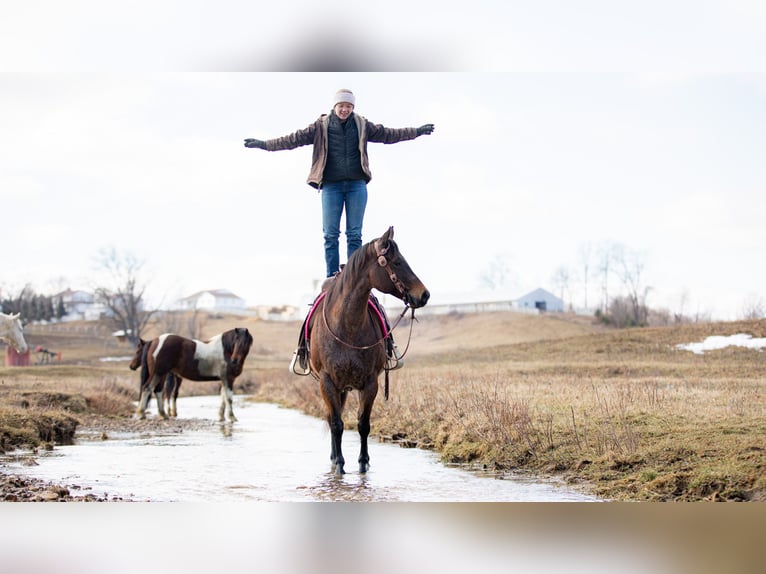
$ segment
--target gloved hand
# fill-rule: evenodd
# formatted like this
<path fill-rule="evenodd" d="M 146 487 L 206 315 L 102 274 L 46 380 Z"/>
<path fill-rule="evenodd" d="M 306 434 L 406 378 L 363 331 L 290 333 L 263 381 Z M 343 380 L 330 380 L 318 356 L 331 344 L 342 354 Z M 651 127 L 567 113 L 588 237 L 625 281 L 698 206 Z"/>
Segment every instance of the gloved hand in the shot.
<path fill-rule="evenodd" d="M 418 136 L 426 134 L 426 135 L 430 135 L 434 130 L 434 124 L 425 124 L 417 128 L 417 134 Z"/>
<path fill-rule="evenodd" d="M 244 139 L 244 146 L 248 148 L 255 148 L 266 149 L 265 142 L 261 140 L 250 138 Z"/>

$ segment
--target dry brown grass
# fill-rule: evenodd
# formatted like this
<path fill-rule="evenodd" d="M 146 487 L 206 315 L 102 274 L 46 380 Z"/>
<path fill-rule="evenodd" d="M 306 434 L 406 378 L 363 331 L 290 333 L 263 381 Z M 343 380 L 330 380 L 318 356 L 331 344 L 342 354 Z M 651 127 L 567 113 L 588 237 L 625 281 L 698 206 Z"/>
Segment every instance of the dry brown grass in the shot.
<path fill-rule="evenodd" d="M 373 432 L 387 439 L 437 450 L 445 461 L 479 464 L 488 467 L 559 474 L 574 482 L 588 482 L 596 493 L 609 498 L 639 500 L 763 500 L 766 487 L 766 423 L 764 353 L 735 347 L 699 355 L 676 349 L 677 344 L 698 341 L 711 334 L 726 335 L 745 332 L 761 338 L 766 330 L 766 322 L 762 321 L 606 332 L 578 324 L 580 332 L 557 338 L 544 317 L 494 317 L 494 340 L 520 336 L 514 326 L 524 323 L 527 341 L 478 348 L 467 321 L 441 318 L 445 338 L 460 341 L 452 348 L 441 338 L 432 335 L 439 352 L 430 352 L 427 343 L 410 357 L 404 370 L 392 374 L 391 401 L 377 401 L 373 416 Z M 312 379 L 299 380 L 274 372 L 257 394 L 264 399 L 276 400 L 321 416 L 321 399 Z M 353 428 L 356 405 L 352 396 L 346 415 L 347 428 Z M 535 340 L 534 320 L 540 321 L 544 335 Z M 479 322 L 485 338 L 492 320 L 488 318 Z"/>
<path fill-rule="evenodd" d="M 753 350 L 730 348 L 698 355 L 676 349 L 677 344 L 701 340 L 708 335 L 727 335 L 743 332 L 759 337 L 766 336 L 766 321 L 694 325 L 680 327 L 608 331 L 583 318 L 498 313 L 479 315 L 424 316 L 415 326 L 405 369 L 391 374 L 391 400 L 378 399 L 373 412 L 373 434 L 405 445 L 436 449 L 446 461 L 475 464 L 497 469 L 556 474 L 587 485 L 606 498 L 635 500 L 763 500 L 766 487 L 766 415 L 765 354 Z M 128 416 L 137 394 L 137 374 L 127 370 L 127 362 L 101 363 L 98 357 L 128 355 L 131 348 L 96 338 L 88 344 L 42 334 L 29 336 L 31 344 L 64 349 L 62 365 L 0 370 L 0 425 L 7 409 L 30 410 L 18 403 L 31 393 L 60 393 L 52 403 L 69 404 L 64 413 L 77 417 L 76 404 L 112 416 Z M 298 323 L 271 323 L 232 317 L 207 320 L 205 337 L 234 326 L 247 326 L 254 335 L 254 347 L 236 387 L 260 400 L 275 401 L 323 418 L 323 406 L 314 379 L 288 374 L 287 366 L 297 338 Z M 185 382 L 181 394 L 217 392 L 217 386 Z M 346 413 L 347 428 L 354 427 L 356 403 L 352 394 Z M 407 324 L 397 330 L 398 345 L 405 347 Z"/>

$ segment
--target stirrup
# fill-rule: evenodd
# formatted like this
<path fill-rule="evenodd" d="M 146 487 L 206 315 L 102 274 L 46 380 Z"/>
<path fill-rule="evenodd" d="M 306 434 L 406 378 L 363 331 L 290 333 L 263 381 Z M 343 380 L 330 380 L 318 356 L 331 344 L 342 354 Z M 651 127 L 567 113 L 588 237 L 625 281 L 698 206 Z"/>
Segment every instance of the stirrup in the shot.
<path fill-rule="evenodd" d="M 398 370 L 404 366 L 404 359 L 395 343 L 391 340 L 390 354 L 387 353 L 387 368 L 389 371 Z"/>
<path fill-rule="evenodd" d="M 302 376 L 308 376 L 311 372 L 311 368 L 308 359 L 303 360 L 303 357 L 299 356 L 300 346 L 294 352 L 290 364 L 289 371 L 297 375 Z"/>

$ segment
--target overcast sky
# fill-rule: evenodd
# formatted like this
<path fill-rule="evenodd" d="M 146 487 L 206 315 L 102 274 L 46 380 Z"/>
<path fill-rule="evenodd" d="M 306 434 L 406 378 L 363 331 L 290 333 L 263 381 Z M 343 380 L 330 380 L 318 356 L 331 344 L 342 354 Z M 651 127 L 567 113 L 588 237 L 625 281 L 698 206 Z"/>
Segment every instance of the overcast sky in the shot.
<path fill-rule="evenodd" d="M 151 300 L 166 303 L 201 289 L 227 288 L 253 304 L 303 303 L 324 273 L 320 196 L 306 184 L 312 148 L 271 153 L 242 147 L 243 137 L 275 138 L 305 127 L 330 109 L 333 92 L 344 86 L 357 94 L 356 112 L 390 128 L 435 123 L 435 134 L 388 146 L 369 144 L 372 173 L 363 240 L 372 240 L 392 224 L 402 252 L 433 294 L 432 303 L 449 302 L 479 288 L 488 270 L 508 269 L 501 293 L 519 296 L 540 286 L 559 293 L 553 275 L 561 266 L 569 270 L 572 302 L 582 306 L 582 253 L 589 245 L 595 255 L 603 245 L 621 245 L 641 262 L 649 306 L 735 319 L 747 305 L 766 297 L 766 230 L 766 77 L 762 68 L 764 11 L 757 2 L 647 2 L 630 11 L 607 2 L 580 2 L 578 12 L 562 2 L 506 3 L 490 18 L 487 11 L 458 12 L 426 2 L 402 24 L 403 3 L 387 3 L 387 10 L 364 15 L 364 25 L 355 29 L 351 15 L 332 19 L 332 3 L 320 12 L 298 12 L 302 3 L 285 3 L 296 11 L 282 15 L 256 13 L 254 2 L 164 2 L 148 19 L 139 8 L 118 13 L 104 4 L 84 1 L 68 3 L 31 1 L 8 6 L 0 27 L 0 186 L 3 239 L 0 288 L 11 293 L 29 283 L 39 292 L 94 287 L 99 252 L 110 247 L 141 259 Z M 352 45 L 361 59 L 337 64 L 357 69 L 438 70 L 442 73 L 265 73 L 271 69 L 303 69 L 334 64 Z M 310 34 L 318 22 L 318 29 L 353 29 L 354 35 Z M 590 278 L 589 304 L 598 302 L 598 279 Z"/>

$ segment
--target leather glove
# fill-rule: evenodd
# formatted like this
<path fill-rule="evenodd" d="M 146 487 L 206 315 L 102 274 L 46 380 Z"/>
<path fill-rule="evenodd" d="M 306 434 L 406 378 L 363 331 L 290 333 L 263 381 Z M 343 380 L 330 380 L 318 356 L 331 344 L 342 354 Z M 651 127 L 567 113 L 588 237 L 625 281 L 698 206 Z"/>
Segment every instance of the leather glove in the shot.
<path fill-rule="evenodd" d="M 417 134 L 418 136 L 426 134 L 426 135 L 430 135 L 434 130 L 434 124 L 425 124 L 417 128 Z"/>
<path fill-rule="evenodd" d="M 266 149 L 266 145 L 264 141 L 256 139 L 250 138 L 244 139 L 244 146 L 248 148 L 255 148 Z"/>

